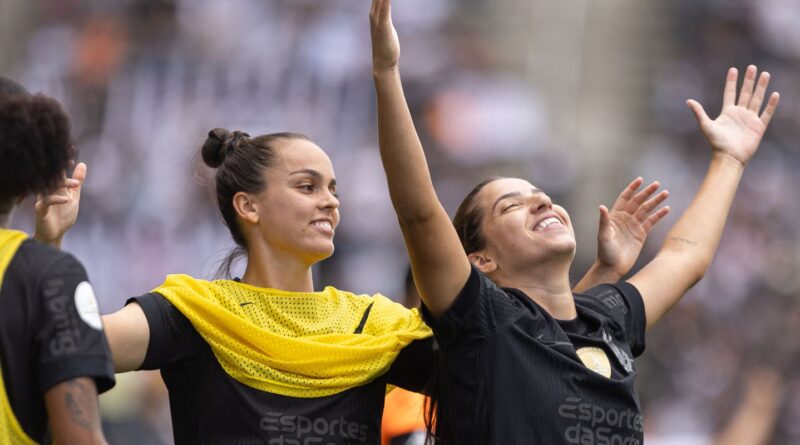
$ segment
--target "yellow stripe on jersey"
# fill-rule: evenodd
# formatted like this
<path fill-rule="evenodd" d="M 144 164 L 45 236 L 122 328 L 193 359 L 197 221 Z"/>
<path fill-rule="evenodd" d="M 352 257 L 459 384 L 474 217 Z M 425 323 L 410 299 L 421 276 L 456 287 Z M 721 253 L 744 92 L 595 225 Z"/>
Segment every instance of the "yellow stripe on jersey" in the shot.
<path fill-rule="evenodd" d="M 403 347 L 416 340 L 432 336 L 431 330 L 425 325 L 416 309 L 409 310 L 379 294 L 374 296 L 358 295 L 328 287 L 320 292 L 304 293 L 257 287 L 229 280 L 203 281 L 184 275 L 170 275 L 163 284 L 153 291 L 162 295 L 186 316 L 198 332 L 211 347 L 222 368 L 234 379 L 255 389 L 291 397 L 306 398 L 328 396 L 368 383 L 386 372 Z M 355 333 L 360 326 L 369 306 L 369 314 L 359 333 Z"/>
<path fill-rule="evenodd" d="M 2 376 L 1 367 L 0 369 L 0 405 L 2 405 L 2 409 L 0 413 L 0 443 L 9 444 L 35 445 L 36 443 L 24 432 L 15 415 L 12 409 L 7 396 L 5 383 Z M 28 237 L 25 233 L 17 231 L 4 229 L 0 229 L 0 289 L 2 289 L 2 284 L 5 273 L 8 266 L 21 244 Z"/>

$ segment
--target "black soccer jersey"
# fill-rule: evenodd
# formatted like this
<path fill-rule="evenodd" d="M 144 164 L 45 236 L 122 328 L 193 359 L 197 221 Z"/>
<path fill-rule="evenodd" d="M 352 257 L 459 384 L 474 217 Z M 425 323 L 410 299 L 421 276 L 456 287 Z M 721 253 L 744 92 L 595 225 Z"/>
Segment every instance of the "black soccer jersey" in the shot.
<path fill-rule="evenodd" d="M 578 318 L 560 323 L 518 289 L 500 289 L 486 276 L 473 268 L 468 281 L 450 309 L 436 320 L 423 307 L 423 314 L 433 331 L 442 352 L 447 376 L 445 384 L 450 410 L 455 444 L 505 445 L 560 444 L 614 444 L 635 445 L 643 442 L 643 422 L 638 396 L 634 388 L 636 372 L 633 359 L 644 351 L 645 314 L 642 300 L 637 290 L 630 284 L 602 285 L 575 297 Z"/>
<path fill-rule="evenodd" d="M 32 240 L 27 240 L 22 243 L 5 271 L 0 293 L 0 364 L 11 408 L 25 433 L 37 442 L 43 442 L 47 434 L 47 416 L 43 393 L 58 383 L 78 377 L 89 377 L 95 380 L 99 392 L 104 392 L 114 385 L 113 366 L 94 295 L 84 270 L 80 263 L 68 254 Z"/>
<path fill-rule="evenodd" d="M 208 345 L 183 314 L 161 295 L 152 293 L 129 300 L 139 304 L 145 313 L 150 329 L 150 341 L 142 369 L 160 369 L 169 393 L 175 444 L 241 444 L 302 445 L 309 444 L 332 445 L 380 444 L 380 423 L 387 383 L 415 391 L 420 391 L 427 381 L 432 359 L 432 338 L 414 342 L 404 348 L 387 373 L 370 383 L 330 396 L 314 398 L 296 398 L 269 393 L 252 388 L 235 380 L 224 371 Z"/>

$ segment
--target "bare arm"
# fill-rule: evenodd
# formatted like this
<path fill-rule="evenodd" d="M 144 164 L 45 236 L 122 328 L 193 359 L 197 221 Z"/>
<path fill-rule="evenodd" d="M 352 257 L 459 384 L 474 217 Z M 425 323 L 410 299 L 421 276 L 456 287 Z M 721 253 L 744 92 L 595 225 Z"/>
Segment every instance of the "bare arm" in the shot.
<path fill-rule="evenodd" d="M 373 54 L 373 73 L 377 94 L 379 139 L 380 151 L 389 186 L 390 195 L 398 218 L 410 259 L 414 278 L 421 296 L 427 307 L 435 317 L 447 311 L 466 282 L 470 273 L 470 264 L 450 219 L 440 203 L 433 187 L 423 149 L 415 129 L 403 92 L 398 66 L 400 47 L 391 19 L 390 0 L 373 0 L 370 16 Z"/>
<path fill-rule="evenodd" d="M 81 377 L 62 382 L 54 386 L 45 392 L 45 403 L 55 444 L 59 445 L 98 444 L 106 444 L 101 428 L 101 424 L 98 406 L 96 385 L 91 378 Z"/>
<path fill-rule="evenodd" d="M 779 97 L 777 93 L 772 94 L 763 113 L 759 114 L 769 80 L 769 73 L 762 73 L 756 86 L 756 67 L 750 66 L 747 70 L 738 101 L 736 95 L 737 71 L 732 67 L 727 75 L 721 115 L 713 121 L 708 117 L 700 104 L 692 100 L 688 102 L 696 117 L 702 131 L 712 147 L 712 157 L 706 176 L 692 202 L 671 230 L 656 257 L 629 281 L 640 291 L 644 300 L 648 329 L 661 319 L 705 273 L 710 265 L 718 246 L 729 210 L 746 164 L 755 153 L 778 103 Z"/>
<path fill-rule="evenodd" d="M 111 353 L 116 373 L 132 371 L 139 369 L 144 361 L 149 343 L 150 332 L 148 322 L 142 308 L 135 302 L 112 314 L 103 316 L 103 322 Z"/>
<path fill-rule="evenodd" d="M 621 193 L 610 210 L 604 206 L 600 206 L 600 218 L 598 236 L 598 255 L 595 262 L 587 273 L 575 287 L 573 292 L 581 292 L 604 283 L 613 283 L 619 281 L 634 265 L 649 233 L 658 222 L 669 213 L 669 207 L 656 208 L 669 196 L 666 190 L 652 196 L 659 187 L 659 182 L 653 182 L 643 189 L 638 191 L 643 182 L 643 178 L 636 178 Z"/>

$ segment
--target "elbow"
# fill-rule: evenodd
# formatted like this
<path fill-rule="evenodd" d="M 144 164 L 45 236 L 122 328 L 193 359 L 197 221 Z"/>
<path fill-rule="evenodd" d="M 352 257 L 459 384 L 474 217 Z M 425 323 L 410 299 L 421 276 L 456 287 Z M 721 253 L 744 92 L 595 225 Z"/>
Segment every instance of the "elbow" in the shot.
<path fill-rule="evenodd" d="M 666 250 L 661 252 L 658 256 L 668 264 L 672 265 L 673 274 L 676 278 L 683 277 L 680 281 L 688 285 L 687 290 L 695 285 L 704 278 L 710 267 L 714 255 L 711 255 L 683 250 L 677 251 Z"/>

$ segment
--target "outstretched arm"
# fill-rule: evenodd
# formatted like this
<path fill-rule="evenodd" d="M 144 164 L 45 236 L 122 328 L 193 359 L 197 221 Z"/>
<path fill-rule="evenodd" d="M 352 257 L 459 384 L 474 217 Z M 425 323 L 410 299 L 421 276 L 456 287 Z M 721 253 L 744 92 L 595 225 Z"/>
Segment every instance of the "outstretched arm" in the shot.
<path fill-rule="evenodd" d="M 470 275 L 470 264 L 448 215 L 440 203 L 433 187 L 423 149 L 415 129 L 402 87 L 398 66 L 400 50 L 398 38 L 391 20 L 391 9 L 390 0 L 373 0 L 370 14 L 373 57 L 373 73 L 377 95 L 379 140 L 381 157 L 387 177 L 390 195 L 399 221 L 411 262 L 412 270 L 420 294 L 428 309 L 436 317 L 448 310 Z"/>
<path fill-rule="evenodd" d="M 652 326 L 673 307 L 692 286 L 701 279 L 709 267 L 718 246 L 731 204 L 745 167 L 755 153 L 779 101 L 778 92 L 771 95 L 764 111 L 759 115 L 769 81 L 769 73 L 763 72 L 756 83 L 756 67 L 751 65 L 747 69 L 737 102 L 736 97 L 737 69 L 731 68 L 728 72 L 724 91 L 722 112 L 714 121 L 708 117 L 700 104 L 693 100 L 687 102 L 697 118 L 701 130 L 712 147 L 712 158 L 706 175 L 698 191 L 690 205 L 670 231 L 657 256 L 629 281 L 640 291 L 644 300 L 648 328 Z"/>
<path fill-rule="evenodd" d="M 661 219 L 669 213 L 669 206 L 656 209 L 668 196 L 666 189 L 653 196 L 660 184 L 655 181 L 637 193 L 644 180 L 640 177 L 631 182 L 619 196 L 610 210 L 604 206 L 599 206 L 600 216 L 598 239 L 598 255 L 595 262 L 587 273 L 575 287 L 574 292 L 581 292 L 600 284 L 617 282 L 632 268 L 638 257 L 649 232 Z"/>

